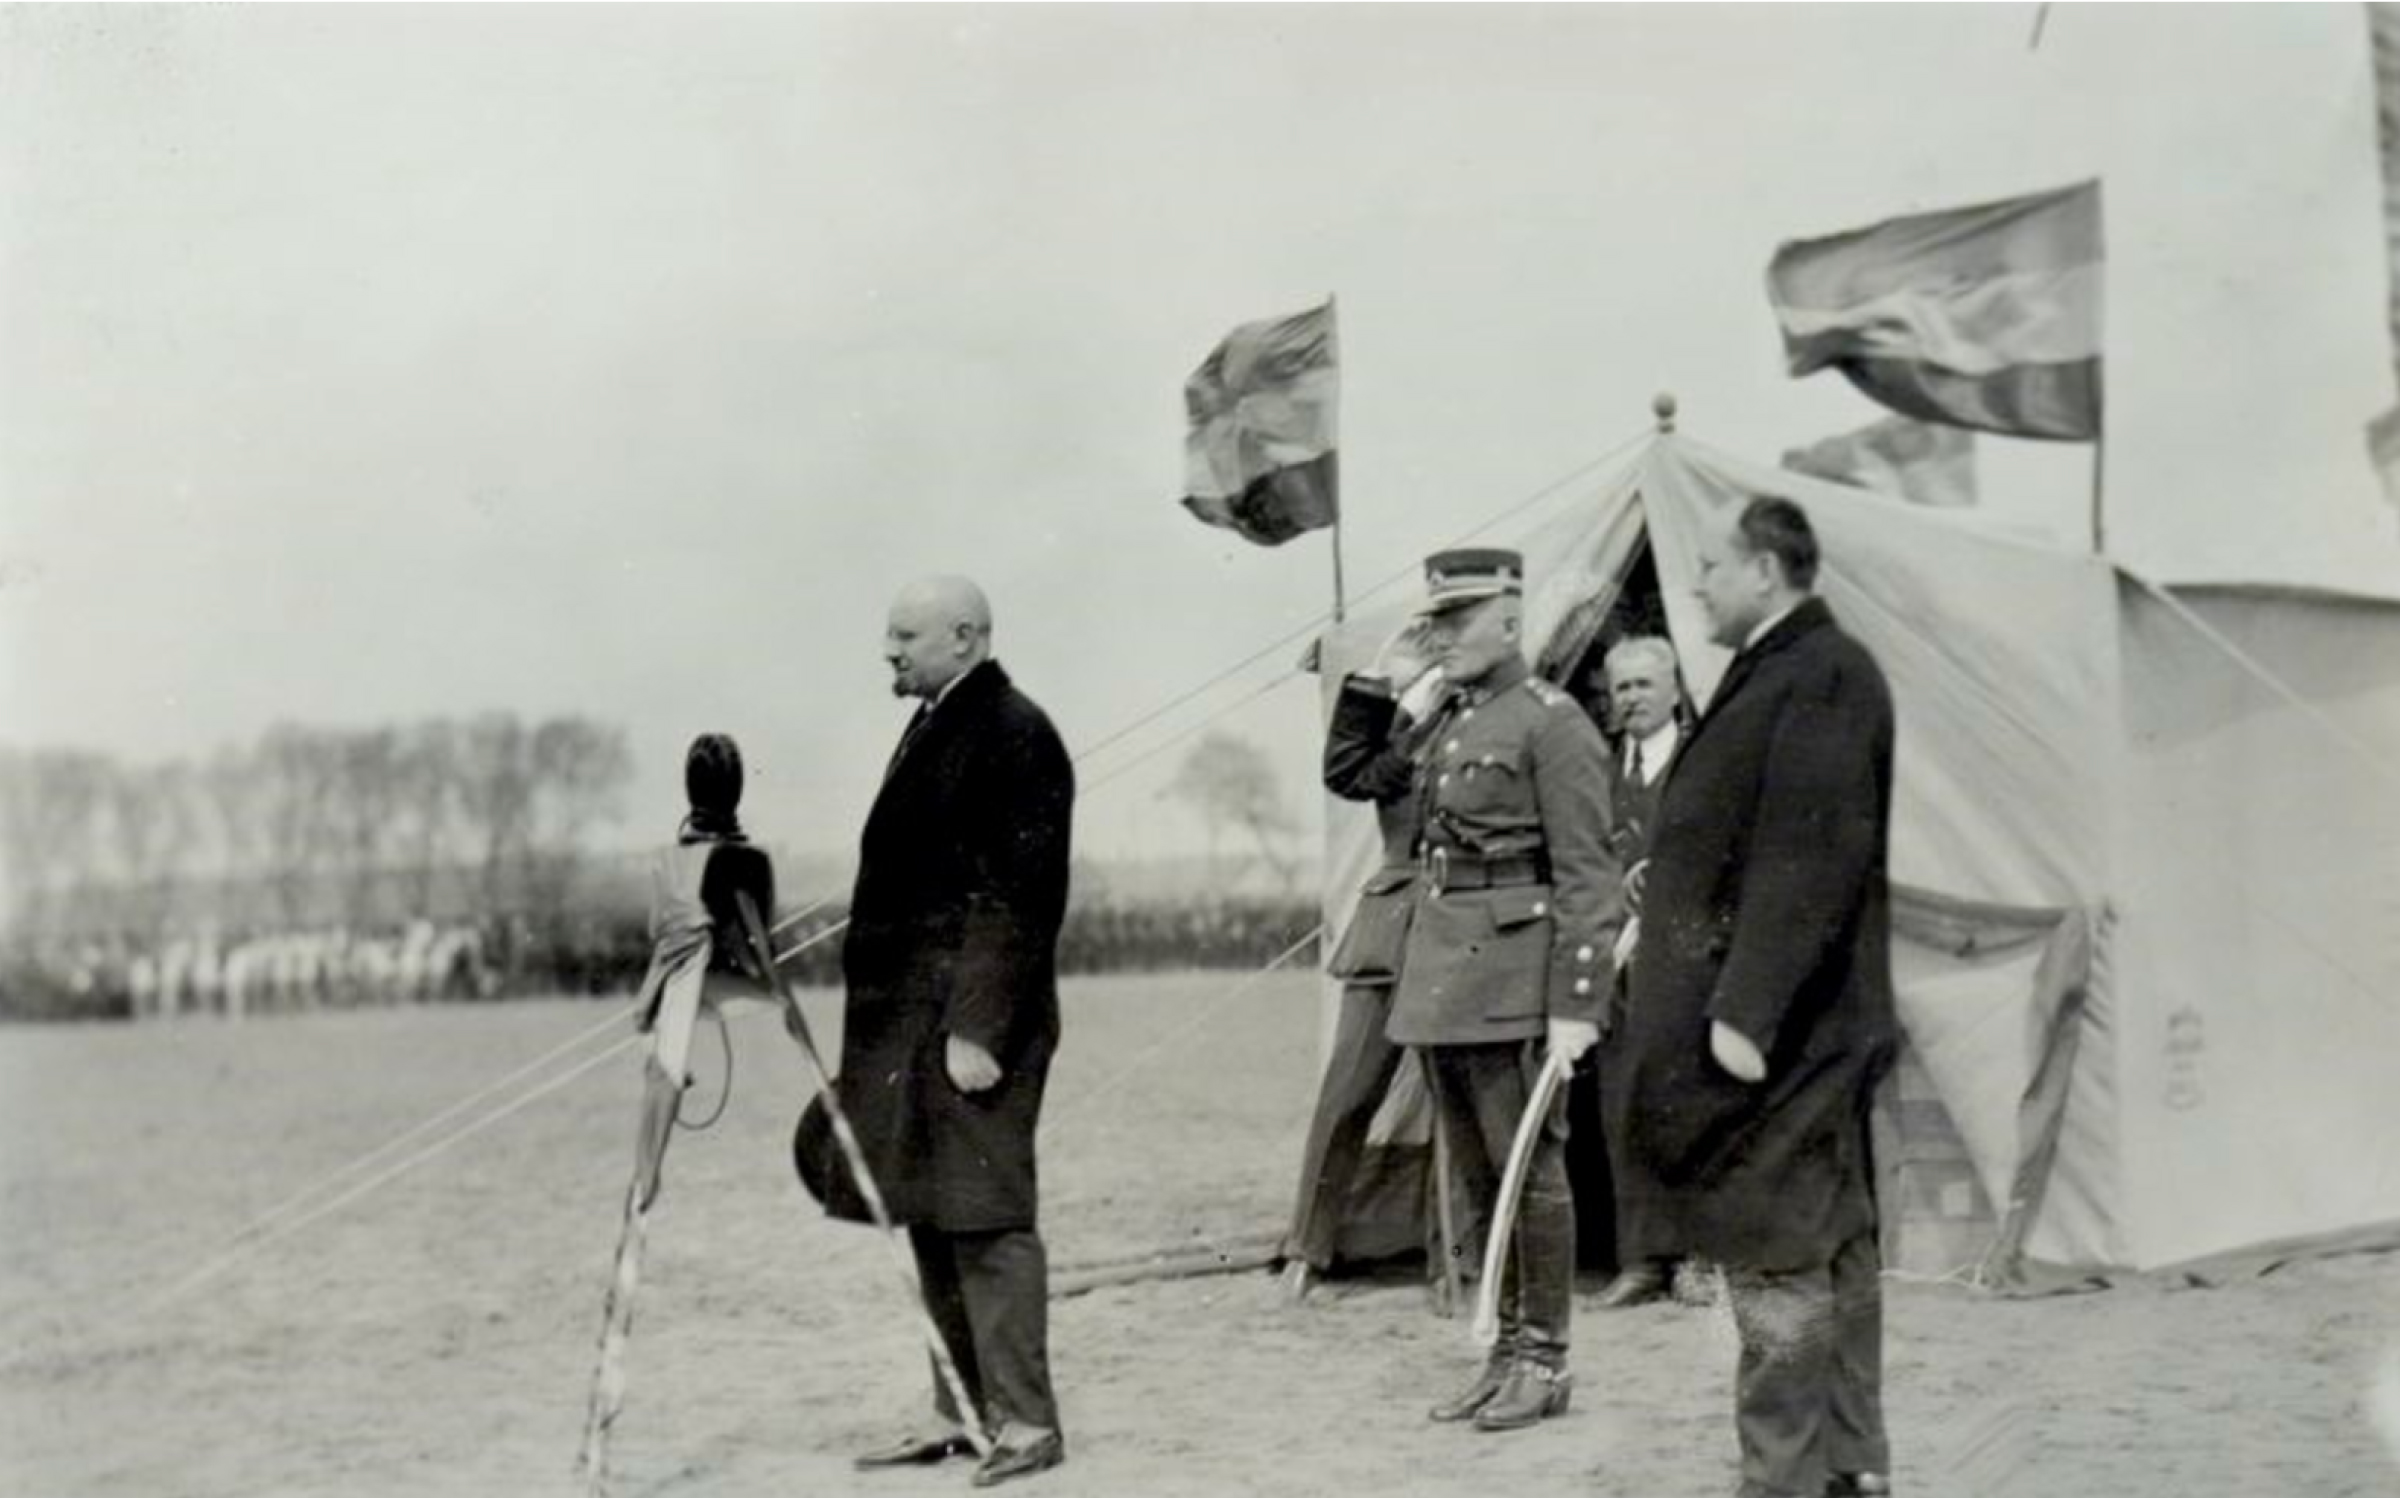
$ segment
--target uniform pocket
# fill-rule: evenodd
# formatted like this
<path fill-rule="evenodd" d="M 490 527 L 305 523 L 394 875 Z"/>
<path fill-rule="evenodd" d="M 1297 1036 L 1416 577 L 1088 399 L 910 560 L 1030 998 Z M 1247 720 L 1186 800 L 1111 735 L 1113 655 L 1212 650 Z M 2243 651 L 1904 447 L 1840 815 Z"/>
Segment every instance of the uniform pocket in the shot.
<path fill-rule="evenodd" d="M 1537 921 L 1547 920 L 1551 913 L 1551 891 L 1545 884 L 1497 889 L 1488 896 L 1491 920 L 1495 932 L 1511 932 Z"/>
<path fill-rule="evenodd" d="M 1443 803 L 1465 812 L 1512 812 L 1530 808 L 1530 792 L 1522 765 L 1510 756 L 1482 752 L 1458 761 L 1447 771 L 1448 792 L 1440 798 Z"/>
<path fill-rule="evenodd" d="M 1554 925 L 1551 892 L 1546 884 L 1495 889 L 1481 896 L 1492 933 L 1484 945 L 1476 978 L 1486 996 L 1486 1020 L 1496 1023 L 1518 1023 L 1546 1013 L 1547 982 Z"/>

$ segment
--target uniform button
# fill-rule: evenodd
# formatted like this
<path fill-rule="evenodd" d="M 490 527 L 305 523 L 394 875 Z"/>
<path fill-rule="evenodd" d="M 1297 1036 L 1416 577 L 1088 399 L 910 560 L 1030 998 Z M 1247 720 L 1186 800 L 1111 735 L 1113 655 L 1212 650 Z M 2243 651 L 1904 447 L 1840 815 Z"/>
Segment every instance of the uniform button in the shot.
<path fill-rule="evenodd" d="M 1588 994 L 1591 990 L 1591 981 L 1587 978 L 1578 978 L 1574 984 L 1574 991 L 1578 994 Z"/>
<path fill-rule="evenodd" d="M 1444 752 L 1447 754 L 1456 754 L 1460 746 L 1456 738 L 1446 742 L 1444 746 Z"/>
<path fill-rule="evenodd" d="M 1532 908 L 1532 912 L 1536 917 L 1547 914 L 1547 907 L 1546 902 L 1536 902 Z"/>
<path fill-rule="evenodd" d="M 1589 945 L 1584 945 L 1579 948 L 1576 954 L 1577 960 L 1581 962 L 1591 962 L 1595 956 L 1595 949 Z"/>
<path fill-rule="evenodd" d="M 1462 720 L 1471 719 L 1474 715 L 1474 708 L 1470 706 L 1462 710 L 1461 716 Z"/>
<path fill-rule="evenodd" d="M 1437 786 L 1445 786 L 1449 783 L 1451 776 L 1448 772 L 1443 772 L 1437 778 Z"/>

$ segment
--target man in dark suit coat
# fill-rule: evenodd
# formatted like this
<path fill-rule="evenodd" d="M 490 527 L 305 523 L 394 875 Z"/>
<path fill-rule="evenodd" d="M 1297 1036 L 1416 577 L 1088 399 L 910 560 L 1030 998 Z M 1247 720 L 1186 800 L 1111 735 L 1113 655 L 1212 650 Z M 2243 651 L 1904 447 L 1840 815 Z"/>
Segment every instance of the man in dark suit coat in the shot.
<path fill-rule="evenodd" d="M 1890 1491 L 1880 1393 L 1881 1303 L 1868 1108 L 1895 1050 L 1886 869 L 1894 734 L 1892 701 L 1880 669 L 1813 595 L 1818 546 L 1804 514 L 1786 499 L 1759 498 L 1705 544 L 1698 590 L 1715 639 L 1738 650 L 1667 781 L 1652 836 L 1625 1018 L 1610 1051 L 1604 1098 L 1621 1168 L 1638 1177 L 1621 1199 L 1629 1254 L 1698 1254 L 1724 1265 L 1742 1346 L 1735 1387 L 1743 1498 L 1797 1498 Z"/>
<path fill-rule="evenodd" d="M 988 1412 L 996 1446 L 974 1476 L 981 1487 L 1058 1465 L 1065 1452 L 1047 1363 L 1045 1254 L 1036 1229 L 1035 1138 L 1044 1085 L 1060 1031 L 1054 955 L 1067 897 L 1073 778 L 1070 759 L 1049 720 L 992 659 L 990 610 L 978 588 L 963 578 L 934 578 L 909 586 L 892 605 L 885 647 L 895 694 L 921 698 L 866 824 L 842 958 L 847 992 L 839 1096 L 894 1220 L 907 1226 L 929 1310 L 976 1405 Z M 933 1402 L 945 1426 L 860 1458 L 862 1468 L 927 1463 L 971 1453 L 962 1412 L 937 1376 Z M 833 1211 L 863 1217 L 859 1204 L 836 1193 Z"/>
<path fill-rule="evenodd" d="M 1604 654 L 1598 684 L 1606 704 L 1586 709 L 1603 715 L 1617 741 L 1610 760 L 1610 843 L 1628 877 L 1628 910 L 1638 912 L 1642 864 L 1664 785 L 1686 732 L 1686 708 L 1676 651 L 1664 636 L 1636 634 L 1617 639 Z M 1571 1147 L 1568 1164 L 1575 1199 L 1579 1250 L 1585 1261 L 1607 1263 L 1618 1271 L 1595 1302 L 1602 1309 L 1624 1309 L 1657 1300 L 1669 1292 L 1674 1261 L 1627 1256 L 1618 1240 L 1616 1182 L 1601 1103 L 1599 1067 L 1587 1064 L 1576 1071 L 1570 1094 Z"/>

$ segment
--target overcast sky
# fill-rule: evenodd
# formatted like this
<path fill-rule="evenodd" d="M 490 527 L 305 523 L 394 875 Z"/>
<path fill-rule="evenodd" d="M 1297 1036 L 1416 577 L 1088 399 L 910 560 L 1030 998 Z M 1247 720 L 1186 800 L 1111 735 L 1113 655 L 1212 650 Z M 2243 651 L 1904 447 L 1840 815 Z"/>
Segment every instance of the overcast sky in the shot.
<path fill-rule="evenodd" d="M 885 602 L 912 575 L 965 570 L 994 595 L 1002 660 L 1085 746 L 1311 619 L 1329 591 L 1324 537 L 1260 551 L 1181 513 L 1181 380 L 1230 325 L 1339 296 L 1349 574 L 1360 588 L 1642 432 L 1652 391 L 1677 391 L 1691 435 L 1763 458 L 1879 414 L 1834 376 L 1786 380 L 1761 275 L 1777 240 L 2100 175 L 2108 198 L 2110 535 L 2119 555 L 2168 576 L 2268 576 L 2400 591 L 2400 554 L 2358 433 L 2393 397 L 2363 15 L 2358 7 L 2053 9 L 2036 52 L 2029 6 L 1939 7 L 224 8 L 0 10 L 0 742 L 85 744 L 136 759 L 203 752 L 284 719 L 349 727 L 500 707 L 624 723 L 641 766 L 623 839 L 672 831 L 682 744 L 703 728 L 735 732 L 753 761 L 753 827 L 792 847 L 849 847 L 902 718 L 877 654 Z M 1985 444 L 1995 505 L 2081 543 L 2090 450 Z M 1173 751 L 1086 801 L 1081 841 L 1102 854 L 1189 845 L 1192 825 L 1154 798 Z M 1247 703 L 1225 723 L 1276 748 L 1297 810 L 1311 779 L 1315 700 L 1297 681 Z M 1247 697 L 1291 663 L 1283 649 L 1192 710 Z"/>

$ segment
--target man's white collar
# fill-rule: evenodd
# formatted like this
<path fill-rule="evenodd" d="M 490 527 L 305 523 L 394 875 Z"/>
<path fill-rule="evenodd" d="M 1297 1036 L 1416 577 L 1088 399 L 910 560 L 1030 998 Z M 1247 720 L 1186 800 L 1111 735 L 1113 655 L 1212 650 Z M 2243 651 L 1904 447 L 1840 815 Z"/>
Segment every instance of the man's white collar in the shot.
<path fill-rule="evenodd" d="M 1742 649 L 1747 650 L 1755 646 L 1764 636 L 1793 612 L 1806 600 L 1804 596 L 1770 615 L 1753 627 L 1744 640 Z"/>

